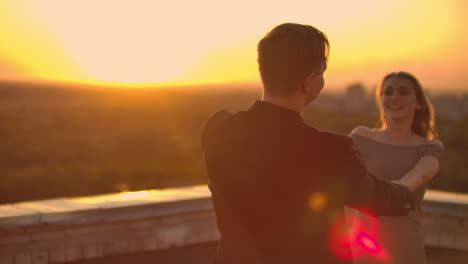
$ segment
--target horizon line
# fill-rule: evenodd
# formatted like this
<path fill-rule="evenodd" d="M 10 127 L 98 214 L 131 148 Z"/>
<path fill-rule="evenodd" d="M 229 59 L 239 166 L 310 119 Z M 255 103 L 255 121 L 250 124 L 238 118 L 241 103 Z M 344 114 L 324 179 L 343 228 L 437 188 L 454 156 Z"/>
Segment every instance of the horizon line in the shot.
<path fill-rule="evenodd" d="M 260 81 L 218 82 L 167 82 L 139 83 L 131 84 L 127 83 L 109 82 L 104 81 L 100 82 L 74 81 L 45 79 L 17 78 L 19 79 L 0 79 L 0 85 L 6 83 L 41 85 L 66 86 L 64 85 L 78 86 L 82 87 L 68 87 L 71 88 L 92 88 L 103 89 L 142 90 L 165 89 L 204 89 L 220 85 L 226 86 L 223 89 L 233 88 L 244 89 L 255 87 L 262 88 L 262 84 Z M 363 81 L 355 80 L 349 82 L 349 84 L 343 87 L 333 86 L 326 86 L 322 92 L 323 93 L 327 93 L 344 92 L 349 87 L 356 84 L 362 84 L 362 85 L 366 91 L 373 91 L 376 87 L 365 85 Z M 443 89 L 429 86 L 424 89 L 430 93 L 439 94 L 461 94 L 468 94 L 468 88 L 459 88 Z"/>

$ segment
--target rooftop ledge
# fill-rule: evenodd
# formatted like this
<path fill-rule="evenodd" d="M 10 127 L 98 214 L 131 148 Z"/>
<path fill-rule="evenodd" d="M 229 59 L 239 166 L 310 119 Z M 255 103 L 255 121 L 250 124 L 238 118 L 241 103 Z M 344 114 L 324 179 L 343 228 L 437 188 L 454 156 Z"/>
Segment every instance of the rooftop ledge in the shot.
<path fill-rule="evenodd" d="M 90 224 L 96 222 L 108 222 L 135 219 L 145 217 L 152 217 L 169 214 L 175 214 L 190 211 L 191 207 L 195 210 L 213 210 L 211 202 L 211 195 L 207 185 L 198 185 L 189 187 L 116 193 L 91 196 L 30 201 L 0 205 L 0 229 L 39 225 L 84 224 Z M 423 208 L 424 212 L 464 216 L 468 216 L 468 194 L 456 193 L 434 190 L 428 190 L 425 195 Z M 195 208 L 190 201 L 197 202 Z M 444 207 L 436 206 L 444 203 Z"/>
<path fill-rule="evenodd" d="M 200 185 L 182 188 L 173 188 L 158 190 L 151 190 L 128 192 L 69 198 L 62 198 L 43 200 L 21 202 L 17 203 L 0 205 L 0 229 L 40 225 L 85 224 L 90 224 L 96 222 L 107 222 L 136 219 L 140 218 L 171 214 L 190 211 L 193 206 L 191 201 L 197 202 L 197 206 L 193 209 L 198 211 L 202 209 L 212 210 L 211 199 L 211 195 L 206 185 Z"/>
<path fill-rule="evenodd" d="M 0 264 L 34 264 L 61 263 L 110 258 L 131 254 L 138 254 L 146 252 L 159 252 L 173 248 L 187 248 L 205 243 L 211 243 L 219 239 L 210 191 L 206 185 L 187 187 L 119 193 L 92 196 L 31 201 L 0 205 Z M 424 213 L 422 221 L 425 232 L 425 245 L 432 248 L 452 250 L 464 254 L 463 262 L 445 261 L 441 263 L 468 263 L 468 194 L 454 193 L 432 190 L 427 190 L 422 208 Z"/>

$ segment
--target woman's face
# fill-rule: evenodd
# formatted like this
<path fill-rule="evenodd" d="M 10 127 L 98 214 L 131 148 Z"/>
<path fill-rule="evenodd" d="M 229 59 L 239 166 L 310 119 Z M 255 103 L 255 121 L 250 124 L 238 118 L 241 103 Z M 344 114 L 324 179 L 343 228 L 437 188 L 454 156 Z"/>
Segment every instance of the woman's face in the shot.
<path fill-rule="evenodd" d="M 384 84 L 382 88 L 382 104 L 384 113 L 387 120 L 407 119 L 413 119 L 415 112 L 421 107 L 417 100 L 415 88 L 413 84 L 409 79 L 402 77 L 390 77 Z"/>

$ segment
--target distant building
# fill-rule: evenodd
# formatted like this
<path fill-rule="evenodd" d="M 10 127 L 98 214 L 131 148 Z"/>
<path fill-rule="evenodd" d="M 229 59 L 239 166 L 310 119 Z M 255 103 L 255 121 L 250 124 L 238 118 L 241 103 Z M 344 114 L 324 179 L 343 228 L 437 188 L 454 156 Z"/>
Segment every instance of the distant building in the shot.
<path fill-rule="evenodd" d="M 364 113 L 377 114 L 377 109 L 374 100 L 373 94 L 369 94 L 363 84 L 357 82 L 347 87 L 344 92 L 335 92 L 337 93 L 325 92 L 321 93 L 319 97 L 312 103 L 311 107 L 315 107 L 321 109 L 337 112 L 358 113 Z"/>
<path fill-rule="evenodd" d="M 463 118 L 468 114 L 468 94 L 452 94 L 448 95 L 441 95 L 430 98 L 435 108 L 436 116 L 444 119 L 455 120 L 459 120 Z"/>
<path fill-rule="evenodd" d="M 312 104 L 311 106 L 314 107 L 325 110 L 332 111 L 336 112 L 340 110 L 340 108 L 342 101 L 342 94 L 335 94 L 324 92 L 319 95 L 319 96 Z"/>
<path fill-rule="evenodd" d="M 360 113 L 368 110 L 369 104 L 369 98 L 366 93 L 366 89 L 362 83 L 354 83 L 347 87 L 346 91 L 345 96 L 343 99 L 343 110 L 349 112 L 356 113 Z"/>

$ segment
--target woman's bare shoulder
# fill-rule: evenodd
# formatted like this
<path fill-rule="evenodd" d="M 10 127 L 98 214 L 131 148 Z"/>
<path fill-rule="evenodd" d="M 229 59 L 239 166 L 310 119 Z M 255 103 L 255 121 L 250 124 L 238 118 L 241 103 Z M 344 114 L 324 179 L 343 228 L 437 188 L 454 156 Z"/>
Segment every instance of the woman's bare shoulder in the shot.
<path fill-rule="evenodd" d="M 441 141 L 438 139 L 435 139 L 431 140 L 426 140 L 427 144 L 429 145 L 433 145 L 438 147 L 442 149 L 442 150 L 444 149 L 444 145 L 443 145 L 442 141 Z"/>
<path fill-rule="evenodd" d="M 421 145 L 430 146 L 434 146 L 439 148 L 443 150 L 444 148 L 444 146 L 442 142 L 438 139 L 427 139 L 419 135 L 417 135 L 417 143 Z"/>
<path fill-rule="evenodd" d="M 376 130 L 370 128 L 366 126 L 359 126 L 354 129 L 353 130 L 350 134 L 351 135 L 357 135 L 371 139 L 373 139 L 375 138 Z"/>

